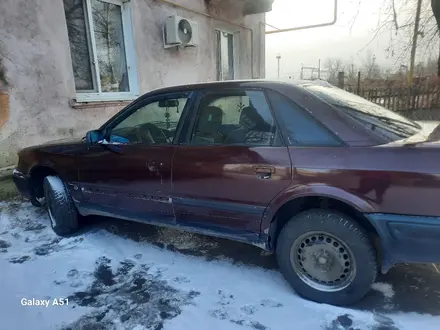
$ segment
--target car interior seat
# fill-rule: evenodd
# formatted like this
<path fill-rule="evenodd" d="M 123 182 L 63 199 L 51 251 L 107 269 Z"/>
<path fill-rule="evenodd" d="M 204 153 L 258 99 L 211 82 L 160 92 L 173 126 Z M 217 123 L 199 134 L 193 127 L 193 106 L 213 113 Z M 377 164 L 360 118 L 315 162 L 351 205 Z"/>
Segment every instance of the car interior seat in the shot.
<path fill-rule="evenodd" d="M 271 131 L 272 125 L 266 122 L 263 118 L 258 112 L 254 106 L 248 106 L 242 109 L 239 121 L 239 128 L 235 129 L 227 136 L 225 140 L 225 144 L 265 144 L 270 145 L 270 141 Z"/>
<path fill-rule="evenodd" d="M 209 143 L 209 144 L 217 142 L 219 133 L 218 132 L 223 120 L 223 111 L 219 107 L 211 106 L 208 106 L 201 108 L 199 116 L 193 136 L 193 141 L 200 143 Z"/>

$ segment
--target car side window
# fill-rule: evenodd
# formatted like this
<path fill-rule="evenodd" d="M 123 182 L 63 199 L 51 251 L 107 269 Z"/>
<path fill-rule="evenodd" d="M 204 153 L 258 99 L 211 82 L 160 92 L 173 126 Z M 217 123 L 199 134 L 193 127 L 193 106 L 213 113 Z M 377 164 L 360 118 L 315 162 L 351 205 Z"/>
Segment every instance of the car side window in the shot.
<path fill-rule="evenodd" d="M 118 124 L 111 130 L 110 139 L 109 143 L 142 144 L 172 144 L 181 115 L 188 99 L 189 98 L 183 98 L 169 99 L 152 102 L 142 106 L 127 117 Z"/>
<path fill-rule="evenodd" d="M 215 145 L 251 145 L 270 146 L 277 142 L 277 132 L 275 122 L 263 92 L 248 90 L 219 93 L 208 93 L 203 95 L 201 99 L 192 135 L 191 136 L 190 144 Z"/>
<path fill-rule="evenodd" d="M 341 142 L 335 137 L 324 127 L 315 120 L 311 115 L 307 114 L 305 110 L 291 101 L 286 97 L 274 92 L 270 91 L 268 93 L 268 97 L 279 119 L 283 124 L 290 145 L 309 146 L 340 146 Z"/>

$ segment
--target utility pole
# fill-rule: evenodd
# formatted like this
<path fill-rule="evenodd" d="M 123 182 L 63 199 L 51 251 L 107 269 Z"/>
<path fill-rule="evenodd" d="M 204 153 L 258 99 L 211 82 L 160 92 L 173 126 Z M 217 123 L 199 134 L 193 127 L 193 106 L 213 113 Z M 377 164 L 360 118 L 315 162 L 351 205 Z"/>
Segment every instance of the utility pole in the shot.
<path fill-rule="evenodd" d="M 280 63 L 281 55 L 279 54 L 278 53 L 276 57 L 277 61 L 277 72 L 278 72 L 277 74 L 279 80 L 280 78 Z"/>
<path fill-rule="evenodd" d="M 318 64 L 318 80 L 320 79 L 320 75 L 321 69 L 320 71 L 321 65 L 321 59 L 319 59 Z"/>
<path fill-rule="evenodd" d="M 410 69 L 408 75 L 408 85 L 411 86 L 413 82 L 414 68 L 415 64 L 415 60 L 417 45 L 417 40 L 419 33 L 419 27 L 421 8 L 422 0 L 418 0 L 416 13 L 414 31 L 412 48 L 411 50 Z"/>
<path fill-rule="evenodd" d="M 303 80 L 303 68 L 304 70 L 303 64 L 301 64 L 301 68 L 300 79 Z"/>

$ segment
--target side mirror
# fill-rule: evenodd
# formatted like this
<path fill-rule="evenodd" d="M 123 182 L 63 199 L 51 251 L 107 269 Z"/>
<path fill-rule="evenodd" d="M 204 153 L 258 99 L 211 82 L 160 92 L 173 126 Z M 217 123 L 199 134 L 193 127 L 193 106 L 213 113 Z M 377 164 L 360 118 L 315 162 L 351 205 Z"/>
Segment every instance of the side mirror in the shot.
<path fill-rule="evenodd" d="M 104 132 L 100 130 L 93 130 L 86 133 L 86 142 L 90 144 L 95 144 L 104 139 Z"/>

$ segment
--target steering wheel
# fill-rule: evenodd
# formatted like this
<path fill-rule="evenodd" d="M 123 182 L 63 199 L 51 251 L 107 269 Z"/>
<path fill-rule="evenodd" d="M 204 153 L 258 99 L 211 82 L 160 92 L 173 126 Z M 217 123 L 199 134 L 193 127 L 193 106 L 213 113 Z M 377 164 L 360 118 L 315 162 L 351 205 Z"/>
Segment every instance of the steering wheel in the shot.
<path fill-rule="evenodd" d="M 145 143 L 154 144 L 167 143 L 169 142 L 167 137 L 163 131 L 163 130 L 158 127 L 155 125 L 150 123 L 146 123 L 141 126 L 136 126 L 136 133 L 138 137 L 139 140 Z"/>
<path fill-rule="evenodd" d="M 140 128 L 141 127 L 136 126 L 135 128 L 134 126 L 134 132 L 136 136 L 136 140 L 140 142 L 140 143 L 155 144 L 155 142 L 152 136 L 149 131 L 150 130 L 145 131 Z"/>

